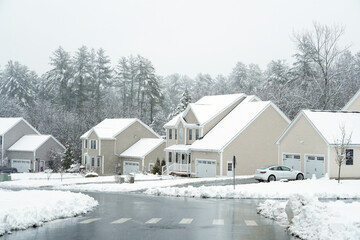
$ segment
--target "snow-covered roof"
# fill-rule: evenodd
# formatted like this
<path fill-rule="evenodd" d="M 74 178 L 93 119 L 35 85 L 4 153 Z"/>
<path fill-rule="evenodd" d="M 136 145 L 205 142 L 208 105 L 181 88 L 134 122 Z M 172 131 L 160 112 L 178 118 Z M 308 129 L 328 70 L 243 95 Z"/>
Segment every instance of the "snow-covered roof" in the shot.
<path fill-rule="evenodd" d="M 271 105 L 275 106 L 271 102 L 267 101 L 265 102 L 247 102 L 241 103 L 235 108 L 222 120 L 209 132 L 201 139 L 194 142 L 191 146 L 191 150 L 198 150 L 219 151 L 226 147 L 229 143 L 245 129 L 252 121 L 256 119 L 258 115 Z"/>
<path fill-rule="evenodd" d="M 188 152 L 191 146 L 192 145 L 179 144 L 175 144 L 177 145 L 168 146 L 170 147 L 165 148 L 165 151 L 173 151 L 184 152 Z"/>
<path fill-rule="evenodd" d="M 194 103 L 190 103 L 185 111 L 184 111 L 165 124 L 164 127 L 176 126 L 179 118 L 186 116 L 187 112 L 191 109 L 193 112 L 200 125 L 204 125 L 226 109 L 228 107 L 237 101 L 241 98 L 247 96 L 241 93 L 239 94 L 217 95 L 209 96 L 205 96 L 196 102 Z"/>
<path fill-rule="evenodd" d="M 165 140 L 160 138 L 142 138 L 137 142 L 122 153 L 121 152 L 120 157 L 139 158 L 144 158 L 155 149 L 163 143 L 165 142 Z"/>
<path fill-rule="evenodd" d="M 37 133 L 40 134 L 37 130 L 32 127 L 29 123 L 22 118 L 0 118 L 0 135 L 2 135 L 4 134 L 21 121 L 23 121 L 31 128 Z"/>
<path fill-rule="evenodd" d="M 334 144 L 337 140 L 341 138 L 341 127 L 345 128 L 346 135 L 348 138 L 351 133 L 351 144 L 360 144 L 360 112 L 333 111 L 323 111 L 303 110 L 304 115 L 310 120 L 313 125 L 322 136 L 326 140 L 328 144 Z"/>
<path fill-rule="evenodd" d="M 10 147 L 7 151 L 20 151 L 33 152 L 35 151 L 47 141 L 51 138 L 53 138 L 61 147 L 65 149 L 63 145 L 56 140 L 55 138 L 50 135 L 26 135 L 22 137 Z"/>
<path fill-rule="evenodd" d="M 139 120 L 135 118 L 123 118 L 121 119 L 105 119 L 101 122 L 82 135 L 82 136 L 79 138 L 84 139 L 88 138 L 90 134 L 94 131 L 100 140 L 101 139 L 111 139 L 109 140 L 115 139 L 116 136 L 131 125 L 137 121 L 141 124 L 147 128 L 157 136 L 160 137 L 150 128 Z"/>

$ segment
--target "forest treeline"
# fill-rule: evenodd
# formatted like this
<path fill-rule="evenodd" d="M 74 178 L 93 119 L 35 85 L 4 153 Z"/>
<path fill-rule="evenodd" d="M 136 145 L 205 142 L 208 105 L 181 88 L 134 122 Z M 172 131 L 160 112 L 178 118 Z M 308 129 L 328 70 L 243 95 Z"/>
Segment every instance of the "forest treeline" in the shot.
<path fill-rule="evenodd" d="M 352 53 L 346 46 L 340 47 L 339 40 L 344 33 L 344 28 L 337 26 L 326 26 L 314 22 L 314 29 L 293 35 L 293 40 L 295 45 L 292 65 L 284 60 L 272 60 L 264 70 L 256 64 L 246 64 L 238 61 L 229 75 L 212 76 L 200 73 L 195 78 L 175 73 L 168 76 L 159 76 L 150 60 L 141 55 L 122 57 L 113 64 L 103 49 L 90 49 L 85 46 L 80 47 L 75 53 L 71 54 L 61 47 L 55 50 L 50 57 L 51 69 L 40 75 L 16 61 L 10 61 L 0 69 L 0 117 L 23 117 L 43 134 L 53 134 L 61 143 L 72 146 L 76 156 L 80 156 L 81 146 L 79 138 L 82 134 L 105 118 L 138 118 L 155 129 L 158 133 L 163 134 L 163 125 L 172 117 L 184 109 L 189 102 L 194 102 L 206 95 L 212 95 L 238 93 L 255 94 L 263 100 L 271 100 L 291 119 L 302 109 L 319 109 L 340 110 L 360 87 L 360 52 Z"/>

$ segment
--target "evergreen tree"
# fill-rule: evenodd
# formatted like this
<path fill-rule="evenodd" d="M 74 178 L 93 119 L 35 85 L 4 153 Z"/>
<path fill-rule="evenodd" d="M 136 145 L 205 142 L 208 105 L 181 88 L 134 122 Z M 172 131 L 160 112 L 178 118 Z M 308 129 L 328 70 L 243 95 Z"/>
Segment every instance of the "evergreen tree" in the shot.
<path fill-rule="evenodd" d="M 33 105 L 34 101 L 35 91 L 34 92 L 35 87 L 34 85 L 36 82 L 36 75 L 30 73 L 27 67 L 20 64 L 16 62 L 9 61 L 7 65 L 3 74 L 2 81 L 0 87 L 0 92 L 5 95 L 16 100 L 20 106 L 25 107 L 29 107 Z"/>
<path fill-rule="evenodd" d="M 61 163 L 62 166 L 65 170 L 70 168 L 70 167 L 74 162 L 74 153 L 72 149 L 73 149 L 71 142 L 71 140 L 68 140 L 65 145 L 65 150 Z"/>

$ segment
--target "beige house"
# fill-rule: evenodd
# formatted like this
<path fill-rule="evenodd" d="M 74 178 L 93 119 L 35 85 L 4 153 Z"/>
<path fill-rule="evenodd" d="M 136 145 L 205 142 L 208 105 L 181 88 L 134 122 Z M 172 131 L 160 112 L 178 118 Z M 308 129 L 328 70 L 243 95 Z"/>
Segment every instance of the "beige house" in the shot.
<path fill-rule="evenodd" d="M 342 110 L 345 111 L 360 111 L 360 89 L 349 101 L 344 107 Z"/>
<path fill-rule="evenodd" d="M 150 128 L 138 119 L 133 118 L 131 119 L 105 119 L 81 136 L 82 144 L 82 164 L 88 169 L 93 169 L 100 174 L 125 174 L 138 171 L 148 171 L 151 163 L 155 163 L 157 159 L 162 160 L 165 158 L 164 150 L 165 144 L 162 138 Z"/>
<path fill-rule="evenodd" d="M 167 134 L 166 161 L 167 165 L 164 173 L 171 173 L 184 174 L 199 177 L 232 176 L 234 170 L 232 162 L 233 157 L 236 156 L 236 161 L 235 174 L 253 174 L 256 168 L 266 165 L 277 163 L 277 149 L 275 142 L 278 137 L 290 123 L 289 119 L 271 102 L 264 102 L 254 96 L 247 96 L 244 94 L 206 96 L 195 103 L 189 104 L 186 110 L 177 116 L 165 125 Z"/>
<path fill-rule="evenodd" d="M 335 144 L 341 137 L 341 128 L 345 128 L 348 137 L 351 133 L 351 143 L 346 150 L 346 162 L 341 168 L 341 177 L 346 178 L 360 178 L 360 163 L 359 159 L 360 153 L 360 112 L 340 111 L 326 111 L 302 110 L 280 137 L 277 142 L 278 145 L 279 163 L 304 172 L 306 178 L 311 178 L 313 174 L 318 178 L 328 174 L 330 178 L 337 178 L 338 170 L 335 159 L 336 159 Z"/>

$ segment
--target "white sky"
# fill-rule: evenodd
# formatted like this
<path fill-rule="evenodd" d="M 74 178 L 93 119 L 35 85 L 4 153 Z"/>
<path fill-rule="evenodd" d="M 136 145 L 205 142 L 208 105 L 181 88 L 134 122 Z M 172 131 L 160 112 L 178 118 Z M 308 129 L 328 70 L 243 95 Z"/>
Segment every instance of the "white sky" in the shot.
<path fill-rule="evenodd" d="M 247 1 L 231 0 L 112 0 L 0 0 L 0 67 L 3 68 L 9 60 L 16 60 L 41 74 L 50 69 L 49 58 L 60 45 L 66 50 L 72 53 L 83 45 L 92 48 L 104 48 L 111 58 L 113 66 L 120 57 L 139 54 L 151 60 L 159 74 L 164 76 L 175 72 L 193 77 L 198 73 L 208 73 L 214 76 L 221 74 L 228 75 L 238 60 L 246 64 L 257 63 L 263 70 L 271 60 L 286 59 L 290 61 L 296 47 L 291 40 L 292 32 L 311 28 L 314 21 L 329 25 L 341 24 L 347 28 L 342 43 L 351 45 L 352 53 L 360 51 L 360 0 L 251 0 Z"/>

